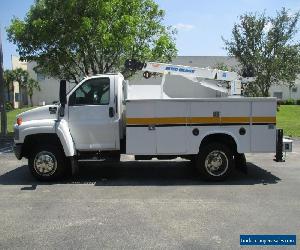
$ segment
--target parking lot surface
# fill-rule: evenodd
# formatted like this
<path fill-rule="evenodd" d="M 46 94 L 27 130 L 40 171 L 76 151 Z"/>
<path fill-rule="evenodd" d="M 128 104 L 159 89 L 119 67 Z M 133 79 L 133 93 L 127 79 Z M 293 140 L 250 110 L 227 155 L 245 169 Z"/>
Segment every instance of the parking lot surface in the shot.
<path fill-rule="evenodd" d="M 78 177 L 57 183 L 42 183 L 35 180 L 29 173 L 26 160 L 17 161 L 12 153 L 11 143 L 0 145 L 0 248 L 57 249 L 78 249 L 87 248 L 110 249 L 240 249 L 239 238 L 240 234 L 296 234 L 300 236 L 300 141 L 294 141 L 294 153 L 289 153 L 286 162 L 278 163 L 273 161 L 274 154 L 247 154 L 248 175 L 237 170 L 227 182 L 211 183 L 200 181 L 189 162 L 178 159 L 173 161 L 134 161 L 132 156 L 122 156 L 122 163 L 103 163 L 99 165 L 82 166 Z"/>

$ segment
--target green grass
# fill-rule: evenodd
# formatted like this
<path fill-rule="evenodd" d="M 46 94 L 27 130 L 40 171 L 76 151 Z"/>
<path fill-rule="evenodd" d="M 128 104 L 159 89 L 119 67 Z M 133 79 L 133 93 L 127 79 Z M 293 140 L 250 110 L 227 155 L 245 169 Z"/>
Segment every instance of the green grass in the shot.
<path fill-rule="evenodd" d="M 281 128 L 284 129 L 284 134 L 288 136 L 295 137 L 300 137 L 300 105 L 281 105 L 278 112 L 277 113 L 277 128 Z M 17 109 L 7 112 L 8 124 L 8 131 L 11 132 L 13 131 L 13 126 L 15 123 L 16 119 L 16 115 L 22 112 L 32 109 L 32 107 L 25 107 L 27 108 Z"/>
<path fill-rule="evenodd" d="M 281 105 L 278 112 L 277 113 L 277 128 L 281 128 L 284 130 L 284 134 L 288 136 L 295 137 L 300 137 L 300 105 Z"/>

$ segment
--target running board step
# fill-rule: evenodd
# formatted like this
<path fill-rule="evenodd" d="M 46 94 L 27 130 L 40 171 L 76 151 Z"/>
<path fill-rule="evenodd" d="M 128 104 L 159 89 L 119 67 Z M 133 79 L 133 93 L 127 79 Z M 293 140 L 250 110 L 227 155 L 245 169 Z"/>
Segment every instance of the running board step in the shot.
<path fill-rule="evenodd" d="M 78 159 L 78 162 L 102 162 L 106 161 L 106 159 Z"/>

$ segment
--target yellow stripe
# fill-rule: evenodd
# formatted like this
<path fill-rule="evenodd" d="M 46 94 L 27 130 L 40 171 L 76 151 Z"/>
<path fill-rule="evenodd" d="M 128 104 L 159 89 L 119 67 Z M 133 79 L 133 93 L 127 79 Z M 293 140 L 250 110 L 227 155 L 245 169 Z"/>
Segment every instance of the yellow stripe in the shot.
<path fill-rule="evenodd" d="M 250 123 L 250 117 L 221 117 L 221 123 Z"/>
<path fill-rule="evenodd" d="M 213 123 L 220 123 L 220 117 L 190 117 L 188 120 L 188 124 L 199 123 L 204 123 L 208 124 Z"/>
<path fill-rule="evenodd" d="M 252 123 L 276 123 L 276 117 L 252 117 Z"/>
<path fill-rule="evenodd" d="M 218 123 L 222 124 L 239 123 L 249 124 L 251 120 L 251 117 L 192 117 L 188 118 L 184 117 L 163 117 L 159 118 L 127 118 L 127 124 L 130 125 L 151 125 L 158 124 L 156 125 L 173 124 L 192 124 L 196 123 L 213 124 Z M 252 123 L 276 123 L 276 117 L 252 117 Z"/>

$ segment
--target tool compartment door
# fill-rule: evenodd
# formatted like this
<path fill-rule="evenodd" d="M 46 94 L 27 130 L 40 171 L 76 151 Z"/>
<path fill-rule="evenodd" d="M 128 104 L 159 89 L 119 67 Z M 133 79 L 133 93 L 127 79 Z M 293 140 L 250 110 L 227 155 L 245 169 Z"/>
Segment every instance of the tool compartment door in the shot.
<path fill-rule="evenodd" d="M 157 101 L 155 107 L 155 116 L 157 119 L 156 125 L 157 147 L 157 155 L 176 154 L 185 154 L 187 151 L 187 117 L 188 107 L 187 102 L 177 101 Z"/>
<path fill-rule="evenodd" d="M 276 152 L 276 107 L 277 107 L 276 103 L 276 99 L 271 99 L 267 101 L 252 101 L 252 115 L 251 138 L 251 152 Z"/>
<path fill-rule="evenodd" d="M 145 101 L 133 101 L 131 100 L 126 103 L 126 154 L 145 155 L 156 155 L 156 131 L 153 126 L 152 122 L 155 115 L 155 106 L 153 102 L 144 100 Z"/>

